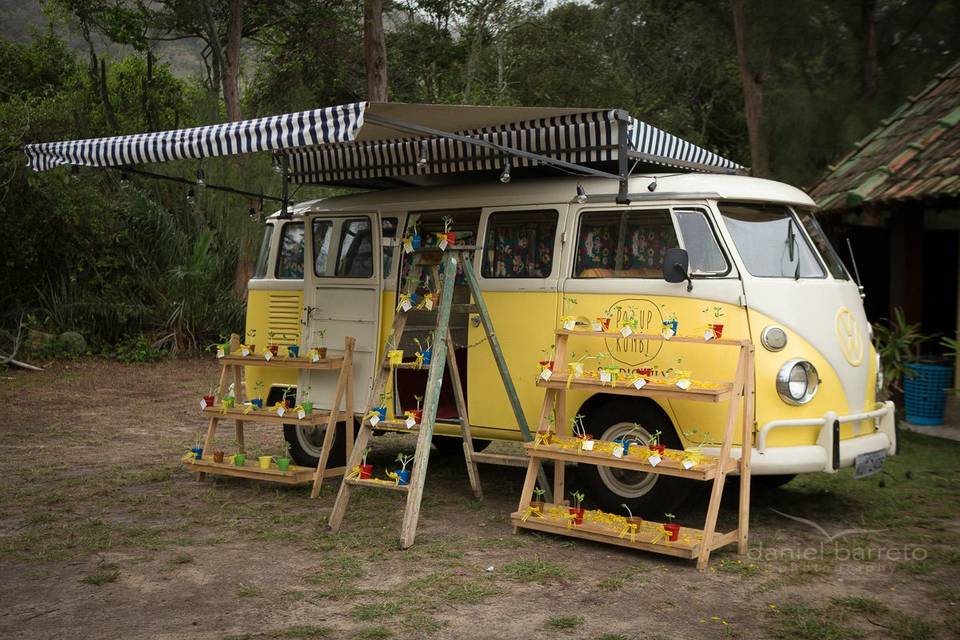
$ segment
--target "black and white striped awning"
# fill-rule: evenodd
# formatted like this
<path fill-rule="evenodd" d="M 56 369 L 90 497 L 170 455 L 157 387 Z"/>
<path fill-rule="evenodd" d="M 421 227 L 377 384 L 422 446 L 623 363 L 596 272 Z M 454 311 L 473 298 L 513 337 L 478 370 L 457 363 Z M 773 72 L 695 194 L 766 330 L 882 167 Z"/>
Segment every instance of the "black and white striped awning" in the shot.
<path fill-rule="evenodd" d="M 607 165 L 620 157 L 620 127 L 626 127 L 627 157 L 650 164 L 697 171 L 742 172 L 740 165 L 616 110 L 400 104 L 363 102 L 276 116 L 188 129 L 103 138 L 27 145 L 28 166 L 40 172 L 61 165 L 118 167 L 175 160 L 206 158 L 268 151 L 289 156 L 290 181 L 305 183 L 361 183 L 373 179 L 432 176 L 501 169 L 507 157 L 516 168 L 548 164 L 546 160 L 582 166 Z"/>

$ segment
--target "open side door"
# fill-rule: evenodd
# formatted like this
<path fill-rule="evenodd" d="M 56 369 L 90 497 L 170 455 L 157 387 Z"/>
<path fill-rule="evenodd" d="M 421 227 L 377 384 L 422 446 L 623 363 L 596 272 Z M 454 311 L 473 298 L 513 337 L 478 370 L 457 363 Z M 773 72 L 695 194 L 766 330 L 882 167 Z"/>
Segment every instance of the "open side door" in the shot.
<path fill-rule="evenodd" d="M 326 346 L 331 354 L 342 353 L 345 335 L 357 339 L 353 361 L 353 405 L 356 411 L 363 411 L 372 382 L 378 347 L 382 274 L 380 218 L 376 212 L 335 215 L 324 214 L 309 217 L 305 263 L 304 320 L 304 341 L 308 348 Z M 320 409 L 329 409 L 334 396 L 337 377 L 326 372 L 305 370 L 300 373 L 299 387 Z"/>

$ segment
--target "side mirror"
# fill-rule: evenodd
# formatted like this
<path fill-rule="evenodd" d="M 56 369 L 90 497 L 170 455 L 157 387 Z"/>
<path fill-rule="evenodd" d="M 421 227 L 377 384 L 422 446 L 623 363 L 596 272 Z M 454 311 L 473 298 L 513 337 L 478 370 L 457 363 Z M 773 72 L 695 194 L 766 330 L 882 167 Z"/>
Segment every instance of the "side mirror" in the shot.
<path fill-rule="evenodd" d="M 665 258 L 662 267 L 663 278 L 666 282 L 673 283 L 687 282 L 687 291 L 692 291 L 692 281 L 688 273 L 689 263 L 689 257 L 688 252 L 684 249 L 675 247 L 667 250 Z"/>

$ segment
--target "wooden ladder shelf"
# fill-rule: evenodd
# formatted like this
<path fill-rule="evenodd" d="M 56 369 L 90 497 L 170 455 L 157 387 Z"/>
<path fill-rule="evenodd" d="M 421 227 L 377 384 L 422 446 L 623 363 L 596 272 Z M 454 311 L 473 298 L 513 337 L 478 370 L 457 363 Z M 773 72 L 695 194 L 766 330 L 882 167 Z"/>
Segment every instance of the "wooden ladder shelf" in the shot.
<path fill-rule="evenodd" d="M 453 310 L 478 314 L 485 330 L 487 342 L 492 350 L 521 431 L 529 442 L 531 437 L 511 378 L 501 351 L 473 269 L 471 255 L 476 246 L 454 245 L 441 252 L 438 248 L 419 249 L 412 252 L 410 268 L 401 288 L 405 297 L 415 294 L 419 283 L 428 275 L 439 290 L 439 304 L 436 310 L 436 324 L 432 331 L 432 356 L 428 365 L 409 362 L 390 364 L 386 348 L 367 403 L 360 430 L 347 464 L 349 471 L 343 478 L 328 524 L 328 530 L 338 531 L 347 508 L 352 490 L 360 487 L 384 489 L 406 494 L 406 503 L 400 537 L 400 547 L 406 549 L 414 543 L 444 371 L 449 366 L 449 378 L 456 403 L 468 475 L 472 490 L 477 499 L 483 499 L 477 464 L 483 457 L 474 451 L 464 393 L 449 326 L 450 315 Z M 398 477 L 392 481 L 360 477 L 360 465 L 375 429 L 417 433 L 417 441 L 408 483 L 400 485 Z M 374 410 L 379 404 L 392 373 L 399 369 L 421 368 L 429 366 L 420 422 L 412 425 L 401 419 L 381 420 Z M 469 304 L 453 304 L 453 295 L 458 266 L 462 269 L 473 301 Z M 388 345 L 399 345 L 407 325 L 407 313 L 398 308 Z"/>
<path fill-rule="evenodd" d="M 231 354 L 219 357 L 221 369 L 215 405 L 202 407 L 203 414 L 210 417 L 203 445 L 203 458 L 188 460 L 187 470 L 198 474 L 198 480 L 203 480 L 206 474 L 239 477 L 286 484 L 313 483 L 311 497 L 317 497 L 324 478 L 344 474 L 347 465 L 327 468 L 337 422 L 344 421 L 350 424 L 354 415 L 352 401 L 352 363 L 356 339 L 349 336 L 345 338 L 343 354 L 320 359 L 301 357 L 274 357 L 268 360 L 259 355 L 236 355 L 240 347 L 238 338 L 234 335 L 231 339 Z M 235 420 L 237 453 L 245 454 L 244 433 L 245 422 L 280 425 L 289 424 L 316 428 L 322 425 L 326 426 L 320 457 L 316 468 L 291 465 L 283 472 L 273 462 L 267 469 L 261 468 L 257 460 L 248 460 L 241 466 L 228 460 L 214 462 L 213 447 L 220 420 Z M 338 378 L 334 398 L 329 410 L 314 409 L 311 413 L 301 415 L 286 407 L 281 414 L 279 409 L 270 407 L 254 408 L 246 401 L 241 370 L 246 366 L 328 371 L 338 371 Z M 231 378 L 234 389 L 234 408 L 224 408 L 222 399 L 227 396 Z M 352 446 L 353 430 L 348 428 L 346 434 L 348 452 Z"/>
<path fill-rule="evenodd" d="M 511 516 L 515 532 L 521 527 L 697 560 L 697 569 L 705 571 L 712 550 L 736 542 L 740 555 L 747 552 L 750 491 L 750 460 L 754 395 L 754 350 L 750 341 L 672 337 L 673 342 L 697 343 L 707 347 L 736 347 L 739 353 L 734 381 L 719 383 L 700 383 L 693 381 L 686 390 L 665 379 L 652 379 L 635 387 L 632 381 L 602 382 L 596 378 L 577 377 L 567 380 L 567 342 L 569 337 L 624 339 L 621 333 L 605 331 L 580 331 L 558 330 L 556 334 L 555 376 L 541 376 L 536 384 L 546 390 L 535 441 L 524 445 L 530 458 L 518 508 Z M 625 455 L 621 444 L 594 440 L 591 449 L 584 449 L 583 440 L 570 436 L 566 413 L 566 393 L 568 389 L 715 403 L 727 401 L 729 405 L 721 448 L 716 458 L 678 450 L 666 450 L 652 458 L 653 452 L 644 445 L 629 447 Z M 578 525 L 563 500 L 565 466 L 569 462 L 604 466 L 713 482 L 704 529 L 681 528 L 673 542 L 662 523 L 628 518 L 599 511 L 587 511 Z M 716 525 L 725 478 L 734 469 L 740 472 L 738 527 L 729 532 L 717 534 Z M 554 460 L 553 501 L 532 504 L 533 491 L 544 460 Z M 730 456 L 738 409 L 743 404 L 741 457 L 738 461 Z M 660 335 L 633 334 L 625 339 L 668 340 Z M 555 418 L 556 435 L 549 431 L 550 416 Z"/>

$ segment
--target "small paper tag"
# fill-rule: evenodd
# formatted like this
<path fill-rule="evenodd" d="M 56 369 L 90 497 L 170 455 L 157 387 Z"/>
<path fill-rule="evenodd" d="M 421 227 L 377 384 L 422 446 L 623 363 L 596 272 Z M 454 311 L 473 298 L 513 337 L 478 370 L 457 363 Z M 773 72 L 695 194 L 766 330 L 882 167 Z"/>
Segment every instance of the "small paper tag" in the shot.
<path fill-rule="evenodd" d="M 633 386 L 638 390 L 644 387 L 647 383 L 645 379 L 643 378 L 637 378 L 637 379 L 633 381 Z"/>
<path fill-rule="evenodd" d="M 591 439 L 592 440 L 584 440 L 582 444 L 582 449 L 586 451 L 591 451 L 594 449 L 594 445 L 595 441 Z"/>
<path fill-rule="evenodd" d="M 314 352 L 311 357 L 311 361 L 314 363 L 319 362 L 320 358 L 319 354 L 316 352 Z"/>
<path fill-rule="evenodd" d="M 552 375 L 552 371 L 550 369 L 544 368 L 546 369 L 542 369 L 540 374 L 540 378 L 545 381 L 549 381 Z"/>
<path fill-rule="evenodd" d="M 428 311 L 432 311 L 433 307 L 433 300 L 431 296 L 430 298 L 426 298 L 424 302 L 424 308 Z"/>
<path fill-rule="evenodd" d="M 647 461 L 650 465 L 654 467 L 658 465 L 662 460 L 660 456 L 656 454 L 653 454 L 648 457 Z"/>
<path fill-rule="evenodd" d="M 612 378 L 611 377 L 611 373 L 608 371 L 603 370 L 599 372 L 599 378 L 601 382 L 610 382 Z"/>
<path fill-rule="evenodd" d="M 675 333 L 672 328 L 665 328 L 661 334 L 664 339 L 668 340 L 674 337 Z"/>
<path fill-rule="evenodd" d="M 570 331 L 574 330 L 576 326 L 576 319 L 570 319 L 563 322 L 563 329 Z"/>
<path fill-rule="evenodd" d="M 633 334 L 632 328 L 628 325 L 622 327 L 620 332 L 623 337 L 628 337 Z"/>
<path fill-rule="evenodd" d="M 688 379 L 680 379 L 676 384 L 677 387 L 683 390 L 688 390 L 693 383 Z"/>
<path fill-rule="evenodd" d="M 225 356 L 225 352 L 223 348 L 221 347 L 217 349 L 216 357 L 218 358 L 222 358 Z"/>
<path fill-rule="evenodd" d="M 709 328 L 704 331 L 704 341 L 708 341 L 714 338 L 715 336 L 714 331 L 710 328 Z"/>
<path fill-rule="evenodd" d="M 281 406 L 282 407 L 278 407 L 276 411 L 278 416 L 283 417 L 285 413 L 285 408 Z"/>
<path fill-rule="evenodd" d="M 297 415 L 298 419 L 302 420 L 304 419 L 306 415 L 305 410 L 301 408 L 298 412 Z"/>
<path fill-rule="evenodd" d="M 682 464 L 683 468 L 688 470 L 696 465 L 696 464 L 693 460 L 689 459 L 683 459 Z"/>
<path fill-rule="evenodd" d="M 412 241 L 406 239 L 403 243 L 403 249 L 405 253 L 411 253 L 415 250 L 413 248 Z"/>
<path fill-rule="evenodd" d="M 380 421 L 380 419 L 379 415 L 373 415 L 369 420 L 371 427 L 375 427 Z"/>
<path fill-rule="evenodd" d="M 405 419 L 405 424 L 408 429 L 413 427 L 417 424 L 414 418 L 408 416 L 406 420 Z"/>
<path fill-rule="evenodd" d="M 264 353 L 264 357 L 266 361 L 270 361 L 273 357 L 272 351 L 268 350 Z"/>
<path fill-rule="evenodd" d="M 401 307 L 402 311 L 407 312 L 411 310 L 412 306 L 411 302 L 410 301 L 405 299 L 401 303 Z"/>
<path fill-rule="evenodd" d="M 446 239 L 444 239 L 439 242 L 438 247 L 439 247 L 441 251 L 443 251 L 448 247 L 448 243 Z"/>
<path fill-rule="evenodd" d="M 241 351 L 242 356 L 246 357 L 250 355 L 250 353 L 249 349 L 245 348 L 244 347 Z"/>
<path fill-rule="evenodd" d="M 603 326 L 601 323 L 597 322 L 591 322 L 591 330 L 595 332 L 602 332 L 603 330 Z"/>
<path fill-rule="evenodd" d="M 624 449 L 622 445 L 616 445 L 613 450 L 612 455 L 616 458 L 622 458 L 624 454 Z"/>
<path fill-rule="evenodd" d="M 201 399 L 200 402 L 200 406 L 201 410 L 205 409 L 208 406 L 205 399 Z"/>

